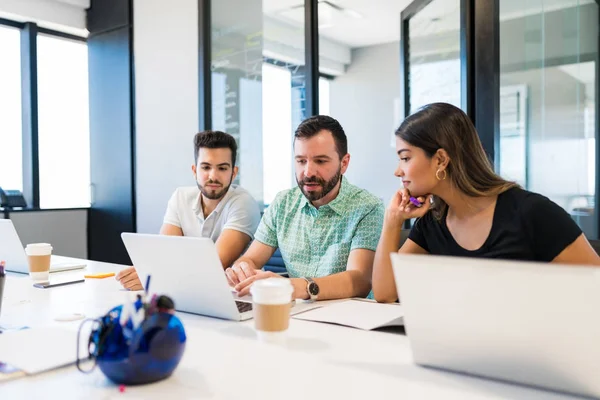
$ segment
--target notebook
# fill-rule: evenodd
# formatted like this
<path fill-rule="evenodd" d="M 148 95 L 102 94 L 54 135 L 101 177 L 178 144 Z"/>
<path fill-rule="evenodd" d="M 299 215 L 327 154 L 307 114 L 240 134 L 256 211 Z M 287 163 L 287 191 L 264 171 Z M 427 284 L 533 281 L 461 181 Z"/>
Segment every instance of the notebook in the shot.
<path fill-rule="evenodd" d="M 403 310 L 401 305 L 396 303 L 392 304 L 381 304 L 374 301 L 363 299 L 351 299 L 324 306 L 293 316 L 292 318 L 312 321 L 329 323 L 347 326 L 365 330 L 370 330 L 390 326 L 403 326 Z"/>

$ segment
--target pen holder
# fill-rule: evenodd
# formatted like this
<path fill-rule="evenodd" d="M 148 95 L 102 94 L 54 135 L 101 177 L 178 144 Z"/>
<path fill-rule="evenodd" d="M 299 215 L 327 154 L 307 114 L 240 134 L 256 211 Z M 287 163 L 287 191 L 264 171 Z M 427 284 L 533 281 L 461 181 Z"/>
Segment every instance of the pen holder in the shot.
<path fill-rule="evenodd" d="M 169 377 L 178 365 L 184 353 L 186 340 L 185 330 L 180 320 L 170 312 L 156 312 L 144 319 L 138 327 L 133 330 L 130 323 L 123 325 L 119 323 L 123 306 L 117 306 L 99 320 L 94 321 L 99 325 L 91 333 L 88 345 L 89 357 L 94 359 L 102 372 L 112 381 L 118 384 L 135 385 L 155 382 Z"/>

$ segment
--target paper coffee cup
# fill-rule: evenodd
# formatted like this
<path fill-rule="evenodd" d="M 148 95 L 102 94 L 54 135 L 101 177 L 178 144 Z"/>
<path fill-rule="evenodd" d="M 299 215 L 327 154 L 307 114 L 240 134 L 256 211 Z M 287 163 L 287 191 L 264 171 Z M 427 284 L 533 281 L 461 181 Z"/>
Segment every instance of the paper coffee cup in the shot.
<path fill-rule="evenodd" d="M 259 340 L 272 343 L 281 343 L 285 342 L 286 332 L 289 326 L 290 312 L 292 301 L 293 287 L 289 279 L 281 278 L 270 278 L 263 280 L 258 280 L 251 286 L 250 290 L 253 300 L 253 312 L 256 332 Z"/>
<path fill-rule="evenodd" d="M 29 268 L 29 274 L 33 280 L 49 280 L 49 271 L 51 262 L 52 246 L 47 243 L 34 243 L 32 244 L 28 244 L 25 249 L 28 258 Z"/>

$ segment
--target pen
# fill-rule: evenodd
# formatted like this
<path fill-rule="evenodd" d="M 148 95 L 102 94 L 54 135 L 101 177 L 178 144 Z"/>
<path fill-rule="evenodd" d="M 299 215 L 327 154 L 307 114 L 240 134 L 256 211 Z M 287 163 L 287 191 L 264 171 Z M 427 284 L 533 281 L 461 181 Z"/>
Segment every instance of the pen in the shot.
<path fill-rule="evenodd" d="M 421 207 L 422 205 L 422 204 L 419 200 L 414 197 L 410 197 L 409 200 L 411 203 L 417 207 Z"/>
<path fill-rule="evenodd" d="M 146 295 L 148 294 L 150 281 L 151 277 L 151 275 L 148 275 L 147 278 L 145 287 L 145 291 Z"/>

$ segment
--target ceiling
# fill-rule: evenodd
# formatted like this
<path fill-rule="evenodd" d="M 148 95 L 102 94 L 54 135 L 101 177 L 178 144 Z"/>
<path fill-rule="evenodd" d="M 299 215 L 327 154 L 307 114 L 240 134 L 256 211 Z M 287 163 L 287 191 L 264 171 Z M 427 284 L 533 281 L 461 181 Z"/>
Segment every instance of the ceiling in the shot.
<path fill-rule="evenodd" d="M 409 24 L 409 35 L 411 38 L 425 36 L 431 36 L 446 32 L 456 31 L 460 31 L 460 1 L 456 0 L 435 0 L 415 15 L 411 20 Z"/>
<path fill-rule="evenodd" d="M 543 12 L 547 12 L 594 3 L 596 0 L 538 0 L 534 1 L 512 0 L 504 0 L 500 2 L 500 20 L 512 19 L 528 15 L 537 14 Z"/>
<path fill-rule="evenodd" d="M 329 39 L 352 48 L 390 42 L 399 40 L 400 22 L 400 14 L 412 0 L 327 0 L 328 2 L 351 12 L 346 13 L 319 4 L 320 34 Z M 460 0 L 434 0 L 414 17 L 411 33 L 411 37 L 432 35 L 459 29 Z M 595 0 L 538 0 L 534 1 L 512 0 L 502 0 L 500 7 L 500 19 L 504 20 L 586 4 L 593 3 Z M 265 15 L 296 27 L 302 27 L 304 17 L 303 0 L 263 0 L 263 10 Z M 360 14 L 358 18 L 353 14 Z"/>
<path fill-rule="evenodd" d="M 349 14 L 327 7 L 319 6 L 319 31 L 320 35 L 331 40 L 354 48 L 395 41 L 399 40 L 399 30 L 400 12 L 413 0 L 327 0 L 331 3 L 347 10 L 352 14 L 361 14 L 358 18 Z M 294 26 L 303 26 L 303 0 L 263 0 L 263 10 L 265 15 Z"/>

